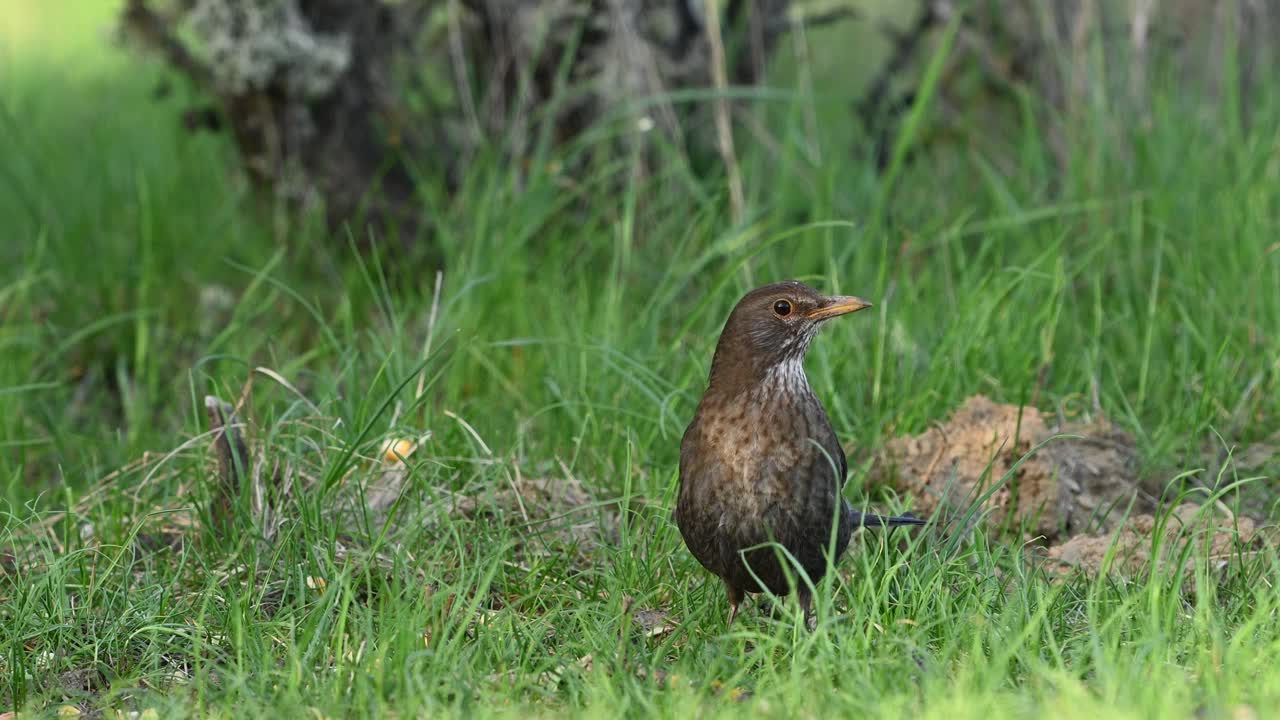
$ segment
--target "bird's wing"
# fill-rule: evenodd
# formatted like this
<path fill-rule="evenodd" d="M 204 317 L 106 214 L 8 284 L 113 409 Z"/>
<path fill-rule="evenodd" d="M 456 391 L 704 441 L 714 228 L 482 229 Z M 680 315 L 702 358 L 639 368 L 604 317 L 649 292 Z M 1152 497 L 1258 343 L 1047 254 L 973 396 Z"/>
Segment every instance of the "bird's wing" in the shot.
<path fill-rule="evenodd" d="M 715 458 L 696 451 L 691 440 L 692 426 L 682 441 L 679 472 L 679 489 L 674 515 L 676 523 L 691 553 L 709 570 L 717 574 L 724 574 L 717 540 L 720 534 L 717 489 L 723 480 L 724 466 Z"/>
<path fill-rule="evenodd" d="M 841 490 L 846 482 L 848 469 L 846 456 L 840 443 L 838 437 L 825 412 L 822 415 L 822 428 L 826 432 L 819 432 L 815 439 L 827 454 L 831 457 L 831 461 L 822 458 L 828 469 L 833 461 L 835 466 L 837 491 Z"/>

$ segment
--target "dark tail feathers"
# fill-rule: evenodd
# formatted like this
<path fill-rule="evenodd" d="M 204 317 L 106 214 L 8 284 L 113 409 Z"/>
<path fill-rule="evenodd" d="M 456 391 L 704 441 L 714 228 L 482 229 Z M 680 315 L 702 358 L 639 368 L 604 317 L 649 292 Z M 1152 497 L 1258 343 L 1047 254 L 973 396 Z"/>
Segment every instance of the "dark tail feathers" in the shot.
<path fill-rule="evenodd" d="M 926 520 L 918 518 L 909 513 L 899 516 L 888 517 L 872 514 L 866 514 L 854 511 L 850 514 L 853 527 L 870 526 L 892 527 L 907 526 L 917 526 L 927 524 Z"/>

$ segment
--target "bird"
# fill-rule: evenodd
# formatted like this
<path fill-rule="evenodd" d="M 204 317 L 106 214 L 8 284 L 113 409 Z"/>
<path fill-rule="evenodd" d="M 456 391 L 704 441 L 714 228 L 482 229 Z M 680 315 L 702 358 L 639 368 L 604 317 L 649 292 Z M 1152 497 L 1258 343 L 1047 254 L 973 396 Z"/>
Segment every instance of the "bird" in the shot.
<path fill-rule="evenodd" d="M 855 527 L 924 525 L 926 521 L 909 514 L 891 517 L 856 512 L 842 494 L 848 462 L 824 408 L 811 388 L 802 364 L 810 345 L 826 321 L 873 306 L 869 301 L 854 296 L 826 296 L 804 283 L 792 280 L 762 286 L 745 294 L 733 308 L 718 339 L 704 393 L 681 439 L 678 495 L 672 515 L 686 546 L 701 565 L 725 584 L 730 608 L 727 625 L 731 627 L 745 595 L 767 591 L 778 597 L 789 594 L 788 561 L 768 543 L 780 544 L 815 584 L 824 576 L 834 528 L 833 564 L 846 550 Z M 797 581 L 796 596 L 808 627 L 815 628 L 810 587 Z"/>

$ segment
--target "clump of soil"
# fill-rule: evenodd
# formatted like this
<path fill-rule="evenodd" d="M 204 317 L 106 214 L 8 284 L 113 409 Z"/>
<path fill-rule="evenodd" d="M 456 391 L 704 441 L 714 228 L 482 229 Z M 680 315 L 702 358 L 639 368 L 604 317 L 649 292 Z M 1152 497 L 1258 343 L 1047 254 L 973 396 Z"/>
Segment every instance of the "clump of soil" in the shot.
<path fill-rule="evenodd" d="M 445 516 L 461 517 L 473 522 L 494 521 L 517 527 L 537 546 L 536 536 L 555 541 L 557 545 L 575 546 L 581 554 L 588 554 L 617 533 L 617 507 L 599 501 L 577 477 L 567 474 L 563 478 L 525 476 L 516 469 L 514 475 L 504 482 L 469 493 L 461 493 L 438 487 L 431 489 L 432 498 L 425 506 L 398 518 L 396 522 L 431 522 Z M 404 439 L 391 439 L 383 443 L 380 471 L 369 482 L 363 495 L 365 506 L 376 524 L 383 523 L 405 487 L 409 474 L 408 460 L 425 438 L 416 442 Z"/>
<path fill-rule="evenodd" d="M 1262 533 L 1252 519 L 1240 516 L 1225 517 L 1214 508 L 1185 503 L 1174 509 L 1162 518 L 1149 514 L 1137 515 L 1117 532 L 1078 535 L 1050 548 L 1047 555 L 1052 567 L 1062 571 L 1081 571 L 1093 577 L 1105 570 L 1124 577 L 1134 577 L 1148 570 L 1166 567 L 1184 557 L 1183 570 L 1193 571 L 1196 557 L 1202 557 L 1196 550 L 1205 549 L 1214 569 L 1221 569 L 1235 556 L 1262 551 L 1272 540 Z"/>
<path fill-rule="evenodd" d="M 1137 482 L 1138 459 L 1131 437 L 1105 422 L 1066 424 L 1052 429 L 1037 408 L 994 403 L 980 394 L 967 400 L 948 420 L 920 434 L 891 440 L 883 449 L 871 477 L 872 484 L 884 484 L 914 498 L 912 510 L 921 516 L 949 508 L 959 512 L 1000 484 L 982 504 L 990 522 L 999 524 L 1011 519 L 1049 540 L 1100 527 L 1110 529 L 1132 504 L 1133 511 L 1151 511 L 1156 501 Z M 1047 444 L 1025 459 L 1002 485 L 1001 480 L 1028 452 L 1047 439 Z M 1065 434 L 1079 437 L 1053 437 Z"/>
<path fill-rule="evenodd" d="M 999 524 L 1012 520 L 1046 540 L 1049 549 L 1040 551 L 1056 572 L 1109 573 L 1129 577 L 1180 561 L 1187 570 L 1206 554 L 1216 570 L 1242 554 L 1276 551 L 1277 537 L 1259 527 L 1253 518 L 1233 515 L 1221 501 L 1210 507 L 1187 503 L 1161 511 L 1156 496 L 1144 489 L 1138 476 L 1138 458 L 1131 436 L 1105 422 L 1065 423 L 1052 428 L 1037 409 L 994 403 L 984 396 L 973 396 L 943 422 L 918 435 L 892 439 L 881 452 L 870 480 L 912 497 L 912 509 L 918 514 L 962 514 L 978 499 L 989 522 Z M 1244 452 L 1236 468 L 1261 466 L 1275 458 L 1270 446 Z"/>
<path fill-rule="evenodd" d="M 521 475 L 513 479 L 509 486 L 478 495 L 457 497 L 452 511 L 466 518 L 479 521 L 487 518 L 500 519 L 510 524 L 522 526 L 527 534 L 549 533 L 558 543 L 576 545 L 579 553 L 588 554 L 616 532 L 617 516 L 608 508 L 602 507 L 578 478 L 529 478 Z"/>

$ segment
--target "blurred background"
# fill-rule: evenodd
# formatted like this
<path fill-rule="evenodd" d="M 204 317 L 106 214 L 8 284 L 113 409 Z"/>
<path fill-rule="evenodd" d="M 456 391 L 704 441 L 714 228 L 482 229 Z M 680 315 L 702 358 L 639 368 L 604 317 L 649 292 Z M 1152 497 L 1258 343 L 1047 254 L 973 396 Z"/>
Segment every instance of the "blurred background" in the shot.
<path fill-rule="evenodd" d="M 203 429 L 201 394 L 238 395 L 252 367 L 271 366 L 328 414 L 362 418 L 373 396 L 417 406 L 408 435 L 436 426 L 438 442 L 464 447 L 473 436 L 439 414 L 454 411 L 504 452 L 539 463 L 568 452 L 605 477 L 635 445 L 663 484 L 724 317 L 743 289 L 787 276 L 876 299 L 880 311 L 815 349 L 814 372 L 827 383 L 840 433 L 870 447 L 897 432 L 918 431 L 976 392 L 1066 415 L 1103 414 L 1132 431 L 1152 464 L 1197 463 L 1229 441 L 1263 441 L 1275 428 L 1280 287 L 1277 245 L 1276 58 L 1280 3 L 1246 0 L 881 1 L 693 0 L 377 0 L 8 0 L 0 17 L 0 467 L 9 498 L 23 501 L 54 488 L 90 482 L 145 452 L 162 452 Z M 250 404 L 265 425 L 291 395 L 260 390 Z M 409 397 L 397 394 L 423 361 L 433 375 Z M 402 412 L 381 417 L 383 425 L 410 422 Z"/>

